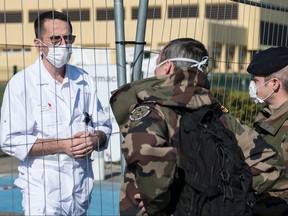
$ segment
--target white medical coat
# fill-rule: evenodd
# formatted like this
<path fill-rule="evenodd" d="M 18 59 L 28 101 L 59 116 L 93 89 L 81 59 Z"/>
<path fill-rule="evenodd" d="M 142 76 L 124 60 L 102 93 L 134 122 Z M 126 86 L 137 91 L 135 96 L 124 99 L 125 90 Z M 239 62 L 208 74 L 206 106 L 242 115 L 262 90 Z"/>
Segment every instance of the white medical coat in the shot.
<path fill-rule="evenodd" d="M 1 146 L 4 152 L 21 160 L 18 168 L 19 172 L 19 177 L 15 180 L 15 184 L 23 191 L 23 199 L 22 204 L 26 214 L 35 215 L 51 214 L 54 215 L 80 215 L 85 214 L 90 202 L 90 197 L 93 185 L 93 176 L 90 156 L 79 160 L 75 159 L 65 154 L 59 154 L 43 156 L 29 156 L 27 155 L 37 138 L 41 139 L 52 138 L 56 139 L 61 138 L 69 138 L 79 131 L 86 131 L 101 130 L 105 132 L 108 138 L 111 133 L 111 122 L 104 113 L 100 102 L 97 97 L 95 84 L 86 72 L 74 66 L 67 64 L 65 77 L 62 84 L 57 82 L 48 72 L 39 58 L 34 64 L 21 71 L 14 75 L 7 85 L 4 95 L 1 111 Z M 83 121 L 85 117 L 83 112 L 87 112 L 92 118 L 93 123 L 88 126 Z M 108 141 L 105 146 L 100 151 L 107 147 Z"/>

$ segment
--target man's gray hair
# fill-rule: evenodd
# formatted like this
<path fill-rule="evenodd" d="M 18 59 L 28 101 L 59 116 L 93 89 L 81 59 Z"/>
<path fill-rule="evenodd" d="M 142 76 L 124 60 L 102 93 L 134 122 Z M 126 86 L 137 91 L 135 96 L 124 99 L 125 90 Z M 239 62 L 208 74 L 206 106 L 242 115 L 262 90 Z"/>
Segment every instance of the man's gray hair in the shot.
<path fill-rule="evenodd" d="M 208 52 L 203 44 L 200 42 L 191 38 L 180 38 L 170 41 L 162 50 L 160 56 L 160 62 L 162 62 L 168 59 L 177 58 L 185 58 L 192 59 L 196 60 L 200 62 L 202 61 L 203 57 L 207 56 L 208 58 Z M 184 61 L 173 61 L 173 62 L 175 66 L 175 70 L 177 70 L 183 67 L 189 67 L 194 64 L 193 63 Z M 207 73 L 207 64 L 202 66 L 202 70 Z"/>

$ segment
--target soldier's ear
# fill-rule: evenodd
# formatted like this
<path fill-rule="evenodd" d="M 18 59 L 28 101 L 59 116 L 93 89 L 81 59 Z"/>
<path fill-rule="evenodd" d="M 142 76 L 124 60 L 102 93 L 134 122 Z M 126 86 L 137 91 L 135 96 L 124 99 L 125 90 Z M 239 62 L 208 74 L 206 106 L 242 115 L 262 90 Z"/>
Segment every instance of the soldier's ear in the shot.
<path fill-rule="evenodd" d="M 272 81 L 273 85 L 273 90 L 277 92 L 282 84 L 280 80 L 278 78 L 274 78 Z"/>
<path fill-rule="evenodd" d="M 165 69 L 165 74 L 170 74 L 174 73 L 174 69 L 175 67 L 173 62 L 172 61 L 168 61 L 165 65 L 164 71 Z"/>

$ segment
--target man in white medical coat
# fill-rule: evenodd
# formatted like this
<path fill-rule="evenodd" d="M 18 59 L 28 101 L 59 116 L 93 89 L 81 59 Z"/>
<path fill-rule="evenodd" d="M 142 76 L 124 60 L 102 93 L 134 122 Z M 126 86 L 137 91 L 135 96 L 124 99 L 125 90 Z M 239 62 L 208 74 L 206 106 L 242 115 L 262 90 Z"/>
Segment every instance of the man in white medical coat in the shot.
<path fill-rule="evenodd" d="M 36 19 L 34 26 L 36 38 L 34 40 L 35 45 L 39 48 L 40 53 L 39 57 L 34 64 L 17 73 L 8 83 L 5 92 L 1 112 L 1 146 L 4 152 L 21 160 L 19 167 L 19 176 L 15 181 L 15 185 L 19 187 L 23 194 L 22 204 L 25 215 L 86 215 L 91 199 L 91 194 L 93 186 L 93 176 L 90 156 L 94 150 L 99 151 L 106 149 L 111 131 L 111 124 L 109 118 L 105 115 L 100 102 L 97 97 L 96 86 L 86 72 L 74 66 L 67 64 L 72 53 L 71 46 L 76 38 L 72 33 L 72 26 L 67 16 L 61 12 L 50 11 L 42 14 Z"/>

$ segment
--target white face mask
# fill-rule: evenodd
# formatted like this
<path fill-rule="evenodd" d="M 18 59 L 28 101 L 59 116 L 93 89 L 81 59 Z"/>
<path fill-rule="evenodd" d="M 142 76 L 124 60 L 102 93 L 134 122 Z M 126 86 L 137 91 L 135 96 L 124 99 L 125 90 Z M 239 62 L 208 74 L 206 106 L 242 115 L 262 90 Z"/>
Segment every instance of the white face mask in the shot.
<path fill-rule="evenodd" d="M 156 68 L 160 67 L 161 66 L 167 62 L 170 61 L 183 61 L 195 63 L 189 67 L 194 67 L 198 68 L 201 72 L 203 72 L 203 68 L 207 67 L 205 66 L 208 60 L 208 56 L 205 56 L 203 57 L 201 62 L 198 62 L 197 60 L 186 58 L 174 58 L 165 60 L 157 65 L 156 64 Z"/>
<path fill-rule="evenodd" d="M 56 46 L 48 46 L 41 41 L 39 41 L 43 44 L 48 47 L 48 54 L 47 56 L 42 52 L 46 59 L 53 65 L 57 68 L 61 68 L 63 65 L 67 64 L 70 59 L 72 52 L 72 48 L 71 44 L 62 45 Z"/>
<path fill-rule="evenodd" d="M 271 81 L 269 80 L 257 87 L 256 86 L 255 82 L 252 80 L 249 85 L 249 94 L 250 98 L 255 102 L 253 103 L 259 104 L 257 103 L 262 104 L 265 102 L 266 98 L 267 99 L 273 94 L 275 90 L 273 88 L 273 91 L 264 98 L 262 99 L 258 97 L 256 93 L 258 88 L 264 85 L 269 82 Z"/>

